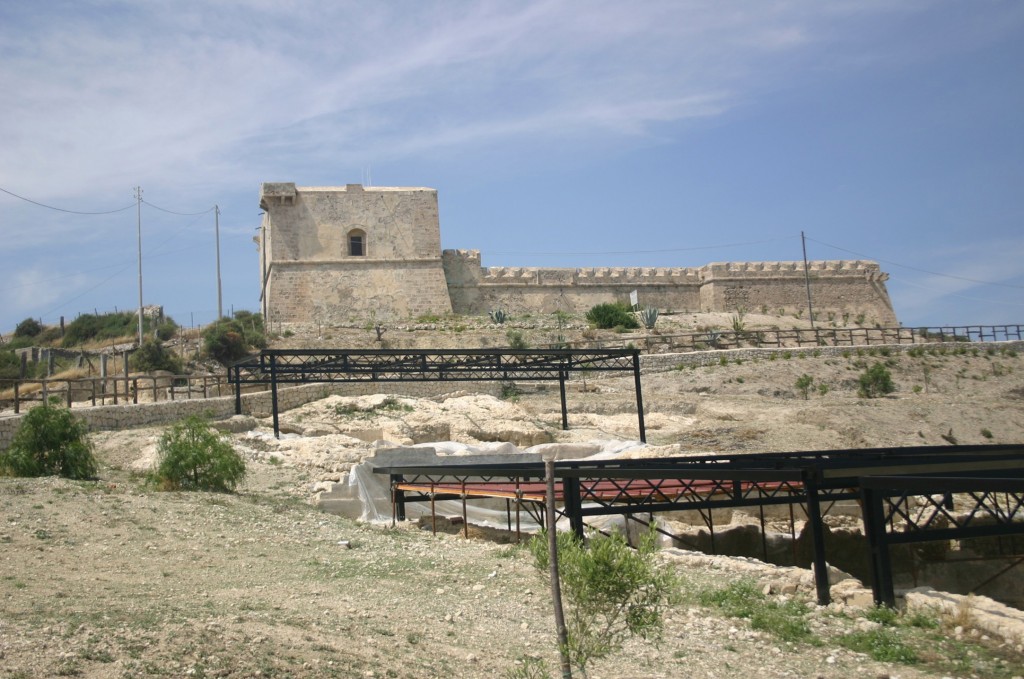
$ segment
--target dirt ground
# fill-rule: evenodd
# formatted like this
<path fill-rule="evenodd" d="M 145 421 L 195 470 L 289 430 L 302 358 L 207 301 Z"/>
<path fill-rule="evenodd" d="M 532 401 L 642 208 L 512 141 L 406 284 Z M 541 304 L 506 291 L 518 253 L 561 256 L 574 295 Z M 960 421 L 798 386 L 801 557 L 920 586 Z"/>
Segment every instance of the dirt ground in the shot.
<path fill-rule="evenodd" d="M 249 464 L 247 478 L 236 494 L 158 492 L 144 483 L 137 463 L 151 456 L 161 428 L 92 434 L 101 467 L 99 482 L 76 482 L 58 479 L 0 479 L 0 677 L 503 677 L 520 668 L 523 656 L 543 658 L 555 677 L 559 665 L 547 587 L 523 550 L 507 544 L 423 530 L 417 525 L 367 525 L 317 511 L 310 503 L 317 482 L 337 478 L 350 464 L 373 451 L 373 444 L 345 433 L 372 427 L 413 440 L 429 402 L 403 398 L 399 409 L 310 405 L 284 415 L 285 424 L 302 435 L 288 441 L 258 444 L 251 431 L 232 437 Z M 980 353 L 911 356 L 871 355 L 734 362 L 644 376 L 650 454 L 790 450 L 953 443 L 1024 442 L 1024 359 L 1019 353 Z M 916 641 L 922 659 L 914 664 L 879 662 L 843 646 L 838 639 L 869 624 L 860 611 L 810 607 L 809 621 L 818 642 L 793 644 L 696 602 L 695 592 L 723 586 L 745 574 L 761 582 L 771 580 L 771 568 L 733 570 L 727 558 L 684 569 L 666 555 L 687 583 L 681 603 L 670 611 L 661 645 L 631 641 L 623 652 L 594 664 L 590 677 L 733 677 L 745 671 L 764 677 L 1011 677 L 1024 675 L 1024 656 L 996 640 L 972 636 L 951 620 Z M 471 397 L 429 401 L 446 406 L 453 438 L 471 444 L 499 430 L 541 433 L 559 442 L 637 438 L 632 380 L 594 380 L 569 392 L 570 431 L 561 432 L 557 388 L 525 390 L 516 401 L 495 403 Z M 884 399 L 857 398 L 856 375 L 873 361 L 889 362 L 898 391 Z M 815 385 L 806 401 L 794 383 L 806 373 Z M 474 407 L 493 414 L 495 422 L 479 422 Z M 810 602 L 809 591 L 792 596 Z"/>

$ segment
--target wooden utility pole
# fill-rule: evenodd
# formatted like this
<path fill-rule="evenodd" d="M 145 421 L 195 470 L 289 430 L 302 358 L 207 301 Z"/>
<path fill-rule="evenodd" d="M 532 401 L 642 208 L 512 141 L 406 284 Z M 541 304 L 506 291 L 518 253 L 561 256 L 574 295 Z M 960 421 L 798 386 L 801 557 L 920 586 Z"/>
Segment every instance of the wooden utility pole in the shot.
<path fill-rule="evenodd" d="M 138 325 L 138 340 L 140 348 L 143 342 L 143 288 L 142 265 L 141 217 L 141 210 L 142 188 L 137 186 L 135 189 L 135 196 L 137 203 L 137 227 L 138 249 L 138 286 L 139 290 Z"/>
<path fill-rule="evenodd" d="M 550 581 L 559 650 L 561 658 L 562 679 L 571 679 L 572 675 L 568 652 L 567 630 L 565 625 L 560 586 L 560 579 L 558 567 L 558 558 L 554 481 L 554 458 L 545 459 L 546 483 L 546 519 L 548 538 Z"/>
<path fill-rule="evenodd" d="M 801 230 L 801 237 L 802 243 L 805 280 L 809 317 L 812 329 L 815 327 L 811 296 L 809 276 L 809 269 L 806 251 L 806 242 L 804 232 Z"/>
<path fill-rule="evenodd" d="M 217 320 L 223 319 L 222 306 L 222 297 L 221 274 L 220 258 L 219 235 L 219 205 L 214 205 L 215 219 L 216 256 L 217 288 Z"/>

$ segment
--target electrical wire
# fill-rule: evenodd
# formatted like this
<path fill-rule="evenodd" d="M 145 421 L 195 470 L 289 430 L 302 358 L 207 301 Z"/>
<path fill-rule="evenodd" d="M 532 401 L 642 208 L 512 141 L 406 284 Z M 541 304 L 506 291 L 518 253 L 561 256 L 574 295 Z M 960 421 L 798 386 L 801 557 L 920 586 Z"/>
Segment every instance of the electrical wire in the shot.
<path fill-rule="evenodd" d="M 181 216 L 200 216 L 209 213 L 216 209 L 215 205 L 201 212 L 187 213 L 173 211 L 158 206 L 142 198 L 142 203 L 157 210 L 170 214 Z"/>
<path fill-rule="evenodd" d="M 661 248 L 653 250 L 614 251 L 568 252 L 492 252 L 488 253 L 494 255 L 545 256 L 574 255 L 586 256 L 591 255 L 617 255 L 650 254 L 670 252 L 678 252 L 708 250 L 754 245 L 791 240 L 796 236 L 782 237 L 755 241 L 683 248 Z"/>
<path fill-rule="evenodd" d="M 828 247 L 865 258 L 921 273 L 983 285 L 987 285 L 1017 289 L 1024 289 L 1024 286 L 1011 284 L 986 281 L 927 270 L 875 257 L 854 251 L 817 240 L 807 236 L 806 239 Z"/>
<path fill-rule="evenodd" d="M 976 297 L 961 294 L 953 292 L 936 292 L 934 286 L 925 285 L 902 279 L 893 281 L 901 285 L 906 285 L 927 290 L 936 294 L 937 297 L 955 297 L 968 300 L 1000 305 L 1024 306 L 1024 301 L 995 300 Z"/>
<path fill-rule="evenodd" d="M 95 290 L 126 271 L 131 266 L 130 264 L 123 267 L 109 277 L 105 279 L 78 295 L 69 299 L 63 301 L 58 305 L 45 313 L 40 315 L 41 318 L 48 316 L 56 312 L 65 306 L 83 297 L 94 290 Z"/>
<path fill-rule="evenodd" d="M 113 210 L 96 212 L 72 210 L 56 207 L 39 202 L 14 193 L 1 187 L 0 191 L 11 196 L 32 204 L 48 209 L 71 214 L 86 215 L 107 215 L 122 212 L 135 207 L 135 203 L 129 205 L 125 207 Z"/>

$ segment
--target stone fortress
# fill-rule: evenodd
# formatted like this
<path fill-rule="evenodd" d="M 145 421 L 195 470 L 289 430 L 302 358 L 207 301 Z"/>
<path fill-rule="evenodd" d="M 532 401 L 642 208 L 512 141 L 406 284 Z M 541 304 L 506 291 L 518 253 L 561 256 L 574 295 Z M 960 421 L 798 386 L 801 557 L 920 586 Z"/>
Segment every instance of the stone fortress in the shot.
<path fill-rule="evenodd" d="M 262 312 L 269 323 L 290 326 L 363 324 L 371 320 L 403 320 L 425 315 L 463 314 L 480 315 L 499 308 L 515 313 L 584 312 L 597 303 L 629 300 L 635 290 L 640 306 L 652 306 L 663 312 L 756 312 L 802 315 L 807 309 L 807 289 L 803 262 L 714 263 L 692 268 L 618 267 L 572 268 L 482 267 L 479 250 L 441 250 L 437 190 L 420 187 L 364 187 L 358 184 L 335 187 L 298 187 L 292 183 L 263 183 L 259 196 L 264 216 L 256 241 L 259 249 Z M 898 324 L 885 284 L 887 276 L 874 261 L 810 261 L 809 281 L 816 318 L 892 327 Z"/>

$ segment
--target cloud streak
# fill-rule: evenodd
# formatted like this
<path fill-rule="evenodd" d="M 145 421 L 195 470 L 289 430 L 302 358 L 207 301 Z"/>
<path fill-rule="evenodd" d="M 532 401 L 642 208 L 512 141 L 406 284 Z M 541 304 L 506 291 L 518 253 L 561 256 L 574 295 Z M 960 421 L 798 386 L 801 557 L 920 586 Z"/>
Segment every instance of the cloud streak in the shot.
<path fill-rule="evenodd" d="M 227 217 L 222 227 L 243 241 L 256 221 L 255 195 L 260 180 L 334 182 L 357 167 L 446 164 L 468 182 L 500 158 L 509 177 L 527 177 L 553 159 L 581 158 L 579 170 L 602 153 L 675 146 L 713 124 L 737 121 L 774 97 L 873 72 L 891 73 L 912 65 L 970 52 L 1024 27 L 1024 6 L 1011 3 L 973 12 L 926 0 L 893 3 L 881 0 L 725 4 L 710 0 L 651 0 L 638 5 L 609 0 L 445 1 L 407 3 L 238 0 L 141 3 L 124 0 L 54 0 L 44 3 L 0 3 L 0 89 L 13 94 L 0 109 L 6 145 L 0 163 L 0 186 L 37 200 L 79 209 L 105 209 L 131 201 L 131 187 L 141 185 L 155 202 L 188 213 L 220 203 Z M 131 245 L 133 215 L 84 220 L 67 218 L 0 196 L 1 267 L 40 289 L 36 309 L 54 300 L 35 260 L 50 255 L 59 271 L 91 271 Z M 21 314 L 30 300 L 0 288 L 0 309 Z M 88 273 L 68 287 L 83 289 L 103 278 Z M 175 224 L 146 217 L 146 230 L 173 229 Z M 938 30 L 953 22 L 964 31 Z M 433 185 L 429 175 L 414 183 Z"/>

